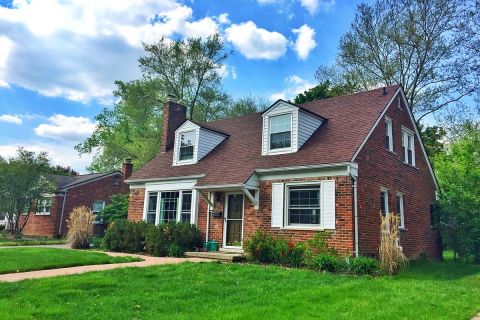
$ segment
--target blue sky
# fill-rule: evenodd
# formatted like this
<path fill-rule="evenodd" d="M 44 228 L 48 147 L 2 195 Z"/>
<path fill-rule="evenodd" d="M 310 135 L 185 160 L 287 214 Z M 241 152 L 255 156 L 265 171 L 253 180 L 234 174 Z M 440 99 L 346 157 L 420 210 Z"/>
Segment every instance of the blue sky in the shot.
<path fill-rule="evenodd" d="M 131 80 L 138 77 L 137 59 L 142 53 L 140 41 L 150 42 L 162 37 L 174 39 L 195 36 L 205 37 L 216 32 L 221 33 L 227 48 L 235 51 L 222 71 L 225 89 L 236 97 L 251 95 L 262 96 L 267 99 L 290 98 L 315 84 L 314 73 L 318 65 L 333 63 L 339 39 L 347 30 L 354 16 L 357 1 L 325 0 L 251 0 L 237 1 L 197 0 L 193 1 L 159 0 L 120 1 L 116 0 L 91 1 L 77 0 L 68 1 L 51 0 L 0 0 L 0 155 L 6 157 L 13 156 L 18 145 L 36 151 L 47 150 L 54 164 L 69 165 L 82 173 L 91 160 L 91 155 L 79 157 L 72 147 L 90 135 L 95 126 L 94 118 L 103 106 L 111 106 L 114 80 Z"/>

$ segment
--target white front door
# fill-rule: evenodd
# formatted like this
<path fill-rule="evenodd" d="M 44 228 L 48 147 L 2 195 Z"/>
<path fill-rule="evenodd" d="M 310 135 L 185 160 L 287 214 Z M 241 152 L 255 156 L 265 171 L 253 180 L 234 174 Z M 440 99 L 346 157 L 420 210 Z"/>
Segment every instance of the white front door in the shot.
<path fill-rule="evenodd" d="M 225 197 L 224 220 L 223 248 L 242 248 L 243 230 L 244 202 L 243 193 L 226 193 Z"/>

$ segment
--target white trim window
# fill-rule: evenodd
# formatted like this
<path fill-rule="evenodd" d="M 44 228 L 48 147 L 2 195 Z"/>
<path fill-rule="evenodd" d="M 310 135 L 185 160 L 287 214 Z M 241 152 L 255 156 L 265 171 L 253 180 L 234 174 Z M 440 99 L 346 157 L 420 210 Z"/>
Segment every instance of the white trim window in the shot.
<path fill-rule="evenodd" d="M 192 218 L 193 196 L 192 190 L 172 190 L 174 191 L 148 192 L 145 221 L 148 223 L 162 224 L 174 221 L 181 222 L 191 223 Z"/>
<path fill-rule="evenodd" d="M 95 216 L 96 215 L 102 211 L 105 207 L 105 201 L 103 200 L 95 200 L 92 206 L 92 212 Z"/>
<path fill-rule="evenodd" d="M 380 213 L 384 216 L 386 216 L 389 212 L 389 207 L 388 190 L 386 189 L 381 189 L 380 196 Z"/>
<path fill-rule="evenodd" d="M 290 149 L 292 144 L 292 113 L 277 115 L 269 117 L 269 150 L 286 149 Z"/>
<path fill-rule="evenodd" d="M 404 198 L 402 193 L 398 192 L 397 193 L 396 199 L 397 213 L 400 218 L 400 223 L 399 227 L 403 229 L 404 227 L 405 229 L 404 212 Z"/>
<path fill-rule="evenodd" d="M 414 135 L 412 131 L 408 129 L 404 128 L 402 128 L 402 142 L 403 154 L 402 158 L 403 162 L 412 166 L 415 166 L 415 154 L 414 139 Z"/>
<path fill-rule="evenodd" d="M 393 144 L 393 123 L 391 118 L 385 117 L 385 137 L 386 149 L 392 152 L 393 152 L 394 149 Z"/>
<path fill-rule="evenodd" d="M 37 205 L 36 215 L 50 215 L 51 212 L 52 200 L 51 198 L 44 198 L 40 200 L 39 201 Z"/>
<path fill-rule="evenodd" d="M 196 137 L 195 131 L 189 131 L 180 134 L 179 156 L 178 160 L 179 162 L 184 161 L 188 161 L 193 160 L 194 156 L 195 143 Z"/>
<path fill-rule="evenodd" d="M 287 185 L 287 215 L 286 217 L 287 225 L 292 226 L 321 226 L 321 220 L 320 191 L 321 187 L 318 183 L 317 185 Z"/>

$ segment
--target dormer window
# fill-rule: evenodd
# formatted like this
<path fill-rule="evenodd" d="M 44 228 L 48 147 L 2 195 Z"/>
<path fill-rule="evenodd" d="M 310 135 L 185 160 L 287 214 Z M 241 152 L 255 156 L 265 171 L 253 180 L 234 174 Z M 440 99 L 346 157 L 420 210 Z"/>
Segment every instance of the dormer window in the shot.
<path fill-rule="evenodd" d="M 194 155 L 194 149 L 195 133 L 194 131 L 191 131 L 183 133 L 180 136 L 180 144 L 179 161 L 192 160 Z"/>
<path fill-rule="evenodd" d="M 290 114 L 286 114 L 275 116 L 270 117 L 270 149 L 272 150 L 276 149 L 291 148 L 291 141 L 292 125 L 291 127 L 292 119 L 292 114 L 288 113 Z"/>

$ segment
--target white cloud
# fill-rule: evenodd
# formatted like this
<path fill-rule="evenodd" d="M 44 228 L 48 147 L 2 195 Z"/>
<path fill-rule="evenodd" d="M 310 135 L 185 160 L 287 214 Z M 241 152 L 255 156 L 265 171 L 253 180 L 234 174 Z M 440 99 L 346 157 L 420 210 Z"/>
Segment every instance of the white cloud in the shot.
<path fill-rule="evenodd" d="M 294 48 L 296 52 L 298 57 L 303 60 L 307 59 L 310 53 L 317 45 L 314 39 L 315 34 L 315 30 L 307 25 L 305 24 L 297 29 L 292 29 L 292 33 L 297 34 L 297 38 L 294 44 Z"/>
<path fill-rule="evenodd" d="M 15 157 L 19 146 L 21 146 L 30 151 L 38 152 L 47 151 L 52 165 L 56 165 L 69 166 L 78 172 L 82 173 L 86 173 L 86 167 L 93 161 L 93 154 L 87 154 L 80 157 L 74 149 L 74 144 L 63 143 L 61 144 L 40 142 L 38 141 L 28 141 L 15 144 L 0 145 L 0 156 L 7 158 Z"/>
<path fill-rule="evenodd" d="M 217 21 L 221 24 L 230 24 L 230 21 L 228 17 L 230 15 L 227 13 L 223 13 L 221 14 L 217 17 Z"/>
<path fill-rule="evenodd" d="M 81 117 L 67 116 L 59 114 L 49 117 L 49 123 L 41 124 L 37 127 L 34 130 L 37 136 L 41 137 L 74 142 L 79 142 L 91 135 L 95 129 L 95 124 L 89 119 L 85 117 Z"/>
<path fill-rule="evenodd" d="M 285 54 L 287 49 L 287 39 L 281 33 L 273 31 L 273 32 L 262 28 L 258 28 L 253 21 L 250 21 L 238 24 L 233 24 L 225 30 L 226 37 L 228 41 L 232 42 L 236 49 L 248 59 L 262 59 L 273 60 L 277 59 Z"/>
<path fill-rule="evenodd" d="M 0 115 L 0 122 L 4 122 L 16 124 L 21 124 L 23 123 L 22 119 L 18 116 L 14 115 L 2 114 L 4 115 Z"/>
<path fill-rule="evenodd" d="M 312 15 L 313 15 L 320 9 L 328 11 L 331 8 L 335 5 L 335 0 L 299 0 L 302 7 L 303 7 Z"/>
<path fill-rule="evenodd" d="M 103 101 L 111 98 L 114 80 L 130 80 L 138 77 L 137 58 L 143 54 L 140 41 L 151 42 L 163 38 L 201 36 L 205 37 L 219 31 L 219 22 L 216 17 L 206 17 L 195 19 L 191 8 L 174 0 L 146 0 L 126 1 L 110 0 L 94 1 L 74 0 L 70 1 L 52 0 L 14 0 L 11 8 L 0 7 L 0 71 L 0 86 L 4 87 L 14 84 L 47 96 L 59 96 L 76 101 L 87 102 L 93 99 Z M 223 15 L 223 21 L 229 17 Z"/>
<path fill-rule="evenodd" d="M 294 98 L 297 94 L 302 93 L 307 90 L 315 86 L 316 84 L 311 82 L 296 75 L 291 75 L 293 76 L 286 77 L 284 81 L 287 85 L 287 87 L 281 91 L 274 93 L 270 95 L 270 100 L 274 101 L 280 99 L 288 100 Z"/>
<path fill-rule="evenodd" d="M 218 69 L 218 71 L 219 75 L 223 78 L 228 78 L 237 79 L 237 74 L 236 69 L 234 66 L 230 66 L 226 64 L 223 64 L 221 68 Z"/>

